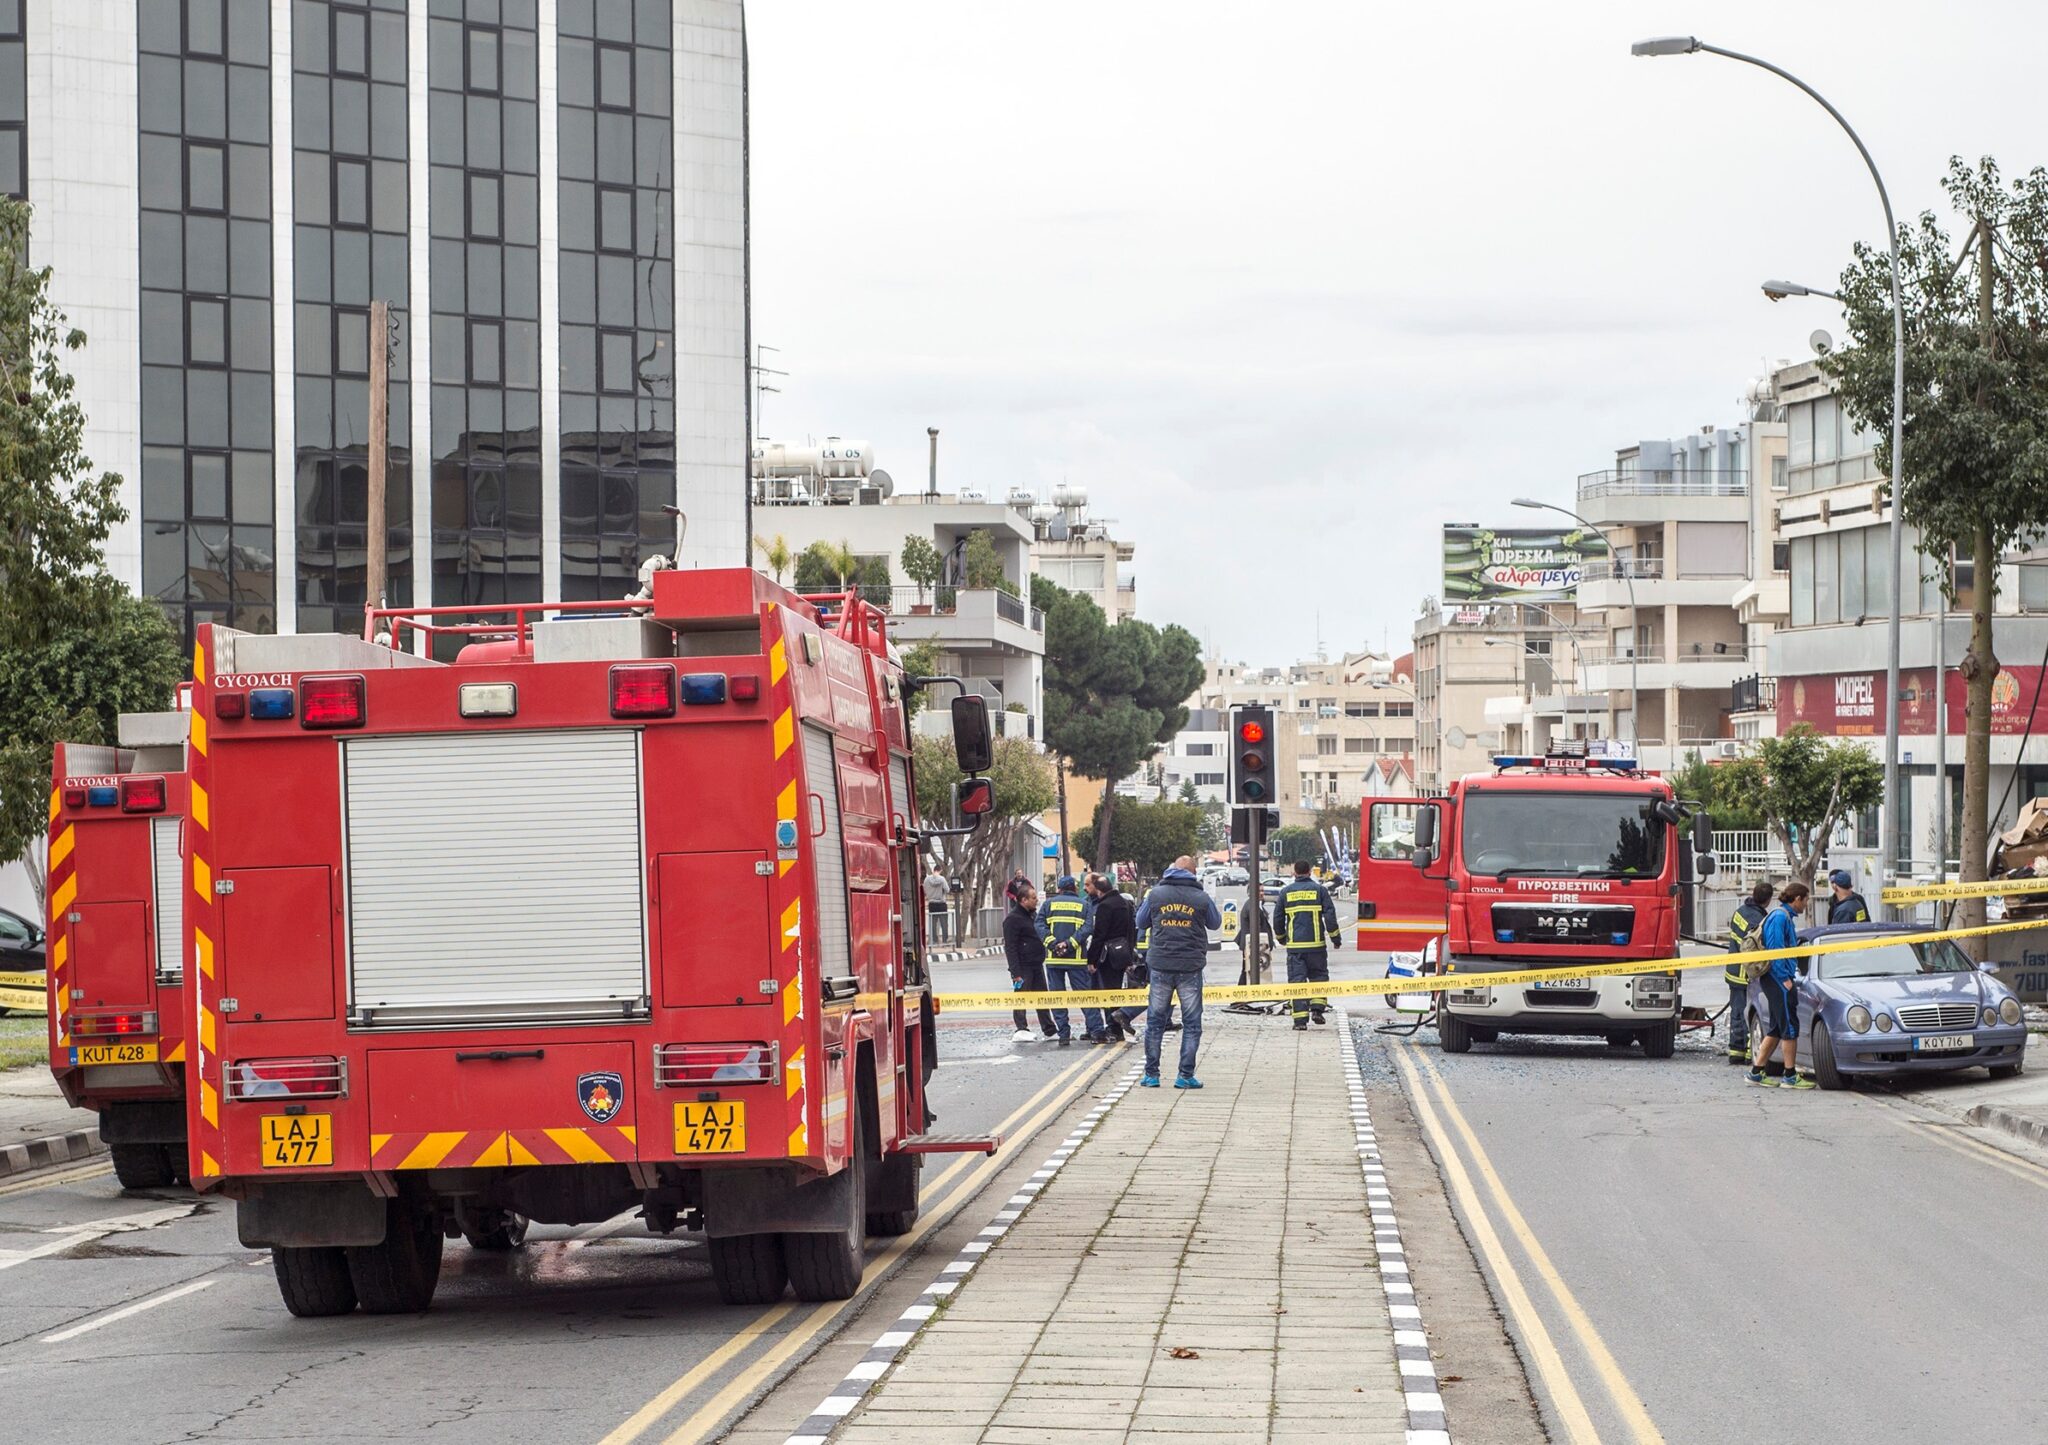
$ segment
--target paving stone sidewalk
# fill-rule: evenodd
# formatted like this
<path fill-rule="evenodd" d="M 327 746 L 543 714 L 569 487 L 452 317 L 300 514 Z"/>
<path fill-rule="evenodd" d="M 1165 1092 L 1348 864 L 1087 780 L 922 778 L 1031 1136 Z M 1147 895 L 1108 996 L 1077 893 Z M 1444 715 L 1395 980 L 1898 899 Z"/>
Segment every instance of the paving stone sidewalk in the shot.
<path fill-rule="evenodd" d="M 1167 1088 L 1132 1091 L 1116 1105 L 917 1338 L 836 1438 L 851 1445 L 949 1445 L 957 1442 L 1161 1445 L 1403 1441 L 1407 1416 L 1337 1040 L 1333 1025 L 1298 1034 L 1279 1019 L 1242 1019 L 1208 1009 L 1196 1092 Z"/>

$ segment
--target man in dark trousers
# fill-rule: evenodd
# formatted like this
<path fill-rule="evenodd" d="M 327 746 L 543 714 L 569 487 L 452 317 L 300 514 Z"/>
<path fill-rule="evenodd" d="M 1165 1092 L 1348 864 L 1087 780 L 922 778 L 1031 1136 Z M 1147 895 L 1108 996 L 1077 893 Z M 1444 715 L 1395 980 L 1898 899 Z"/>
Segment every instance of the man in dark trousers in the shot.
<path fill-rule="evenodd" d="M 1731 915 L 1728 929 L 1729 953 L 1739 953 L 1759 948 L 1762 925 L 1770 910 L 1775 890 L 1769 881 L 1761 881 L 1754 885 L 1750 895 Z M 1728 1014 L 1728 1062 L 1734 1065 L 1748 1063 L 1747 1010 L 1750 969 L 1739 963 L 1730 963 L 1724 967 L 1724 980 L 1729 987 L 1730 1003 Z"/>
<path fill-rule="evenodd" d="M 1835 869 L 1829 876 L 1832 900 L 1827 921 L 1832 924 L 1869 922 L 1871 917 L 1867 901 L 1855 890 L 1853 876 L 1845 870 Z"/>
<path fill-rule="evenodd" d="M 1150 980 L 1145 1040 L 1146 1068 L 1140 1086 L 1159 1088 L 1160 1051 L 1171 1000 L 1179 998 L 1182 1028 L 1176 1089 L 1199 1089 L 1203 1086 L 1194 1073 L 1202 1025 L 1202 985 L 1209 947 L 1209 932 L 1222 926 L 1218 905 L 1192 873 L 1192 856 L 1183 855 L 1166 869 L 1137 912 L 1137 927 L 1150 930 L 1147 958 Z"/>
<path fill-rule="evenodd" d="M 1311 865 L 1306 859 L 1295 862 L 1293 882 L 1282 889 L 1272 908 L 1272 921 L 1281 946 L 1286 950 L 1289 983 L 1329 981 L 1328 948 L 1341 945 L 1340 924 L 1334 900 L 1326 888 L 1311 876 Z M 1325 996 L 1292 999 L 1293 1028 L 1305 1031 L 1312 1015 L 1314 1022 L 1323 1025 L 1328 1002 Z"/>
<path fill-rule="evenodd" d="M 1101 988 L 1108 990 L 1124 988 L 1126 971 L 1138 962 L 1137 935 L 1134 904 L 1118 888 L 1114 878 L 1094 872 L 1087 879 L 1087 889 L 1093 900 L 1093 925 L 1088 944 L 1088 958 Z M 1104 1010 L 1104 1042 L 1117 1043 L 1137 1037 L 1133 1024 L 1138 1012 L 1136 1008 Z"/>
<path fill-rule="evenodd" d="M 1086 953 L 1093 924 L 1093 901 L 1081 895 L 1077 878 L 1063 874 L 1056 882 L 1055 891 L 1042 902 L 1035 920 L 1046 950 L 1045 963 L 1047 986 L 1054 991 L 1087 991 L 1092 982 Z M 1099 1009 L 1083 1007 L 1084 1032 L 1089 1042 L 1105 1041 Z M 1070 1041 L 1071 1020 L 1069 1011 L 1062 1008 L 1053 1013 L 1062 1047 Z"/>
<path fill-rule="evenodd" d="M 1007 965 L 1015 990 L 1041 992 L 1047 987 L 1044 969 L 1045 945 L 1039 935 L 1036 922 L 1037 891 L 1026 879 L 1012 879 L 1007 891 L 1011 906 L 1004 919 L 1003 936 Z M 1025 1010 L 1012 1011 L 1015 1028 L 1014 1041 L 1021 1042 L 1033 1040 Z M 1057 1037 L 1057 1030 L 1051 1013 L 1042 1007 L 1038 1012 L 1038 1022 L 1044 1038 L 1049 1041 Z"/>

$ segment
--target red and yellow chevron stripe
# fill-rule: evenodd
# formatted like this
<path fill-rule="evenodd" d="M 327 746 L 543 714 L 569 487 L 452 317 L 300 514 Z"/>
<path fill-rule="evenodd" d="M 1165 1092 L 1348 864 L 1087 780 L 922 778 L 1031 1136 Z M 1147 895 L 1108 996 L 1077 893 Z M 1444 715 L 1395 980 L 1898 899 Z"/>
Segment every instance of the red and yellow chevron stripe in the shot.
<path fill-rule="evenodd" d="M 595 1126 L 501 1131 L 430 1131 L 371 1135 L 371 1168 L 381 1170 L 524 1166 L 587 1163 L 629 1163 L 635 1158 L 636 1129 L 631 1126 Z"/>
<path fill-rule="evenodd" d="M 75 824 L 59 825 L 62 795 L 53 782 L 48 811 L 48 847 L 45 884 L 48 910 L 47 933 L 50 941 L 46 961 L 46 978 L 55 1049 L 69 1047 L 68 1024 L 70 993 L 68 981 L 69 929 L 64 919 L 77 893 Z"/>
<path fill-rule="evenodd" d="M 184 833 L 191 888 L 184 909 L 192 956 L 187 960 L 186 979 L 193 1000 L 188 1015 L 188 1036 L 193 1055 L 187 1085 L 197 1106 L 197 1121 L 187 1112 L 196 1187 L 205 1190 L 220 1177 L 225 1150 L 219 1122 L 219 1104 L 223 1081 L 223 1065 L 217 1051 L 217 1012 L 220 988 L 215 959 L 215 939 L 220 936 L 216 897 L 212 886 L 209 796 L 211 784 L 206 712 L 212 700 L 207 687 L 206 648 L 211 639 L 211 624 L 205 624 L 194 650 L 193 671 L 196 687 L 189 718 L 187 765 L 193 802 L 188 811 Z"/>
<path fill-rule="evenodd" d="M 780 933 L 777 972 L 788 979 L 782 992 L 782 1043 L 786 1096 L 793 1104 L 794 1125 L 786 1139 L 786 1153 L 794 1158 L 811 1153 L 807 1093 L 806 1021 L 802 985 L 802 940 L 804 876 L 793 856 L 778 859 L 773 903 Z M 794 822 L 802 833 L 807 813 L 802 809 L 798 772 L 797 728 L 782 617 L 775 603 L 764 606 L 764 631 L 772 637 L 769 647 L 769 705 L 776 709 L 772 732 L 771 782 L 776 791 L 776 820 Z"/>

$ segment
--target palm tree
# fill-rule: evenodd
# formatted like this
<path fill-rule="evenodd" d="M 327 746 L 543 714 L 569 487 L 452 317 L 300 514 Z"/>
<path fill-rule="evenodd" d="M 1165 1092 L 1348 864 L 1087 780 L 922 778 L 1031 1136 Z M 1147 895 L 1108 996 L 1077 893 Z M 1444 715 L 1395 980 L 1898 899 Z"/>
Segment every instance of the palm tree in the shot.
<path fill-rule="evenodd" d="M 753 545 L 779 585 L 794 559 L 794 555 L 785 537 L 778 533 L 772 539 L 765 539 L 757 535 L 753 539 Z"/>

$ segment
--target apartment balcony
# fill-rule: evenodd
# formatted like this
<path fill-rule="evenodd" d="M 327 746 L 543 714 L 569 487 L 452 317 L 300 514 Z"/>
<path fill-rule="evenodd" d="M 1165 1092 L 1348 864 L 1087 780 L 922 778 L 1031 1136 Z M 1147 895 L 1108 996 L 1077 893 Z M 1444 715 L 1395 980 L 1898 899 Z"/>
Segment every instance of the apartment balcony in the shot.
<path fill-rule="evenodd" d="M 994 588 L 941 587 L 930 589 L 903 587 L 887 589 L 886 600 L 881 594 L 884 589 L 863 589 L 889 610 L 891 633 L 902 642 L 934 641 L 951 650 L 964 652 L 993 651 L 1012 655 L 1044 653 L 1044 614 L 1016 597 Z"/>
<path fill-rule="evenodd" d="M 1590 692 L 1627 692 L 1633 684 L 1640 693 L 1670 689 L 1730 691 L 1737 681 L 1756 672 L 1762 660 L 1761 647 L 1754 658 L 1741 643 L 1684 643 L 1674 650 L 1653 646 L 1638 649 L 1632 658 L 1627 648 L 1587 648 L 1584 653 L 1584 687 Z"/>
<path fill-rule="evenodd" d="M 1730 712 L 1775 712 L 1777 705 L 1777 678 L 1758 673 L 1737 680 L 1731 689 Z"/>
<path fill-rule="evenodd" d="M 1582 474 L 1577 481 L 1577 510 L 1592 522 L 1602 525 L 1652 524 L 1665 521 L 1742 520 L 1748 517 L 1749 472 L 1687 469 L 1682 471 L 1599 471 Z"/>
<path fill-rule="evenodd" d="M 1583 612 L 1629 607 L 1632 598 L 1637 607 L 1668 606 L 1729 606 L 1746 581 L 1744 576 L 1681 576 L 1668 569 L 1663 558 L 1651 557 L 1588 562 L 1583 572 L 1576 603 Z"/>

